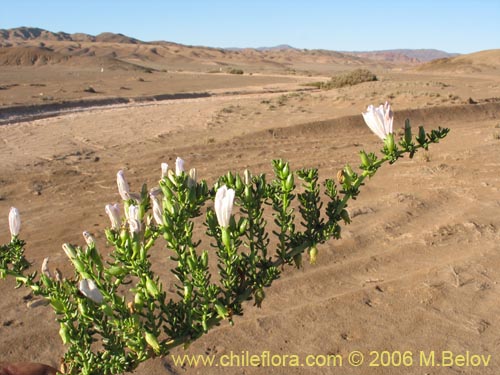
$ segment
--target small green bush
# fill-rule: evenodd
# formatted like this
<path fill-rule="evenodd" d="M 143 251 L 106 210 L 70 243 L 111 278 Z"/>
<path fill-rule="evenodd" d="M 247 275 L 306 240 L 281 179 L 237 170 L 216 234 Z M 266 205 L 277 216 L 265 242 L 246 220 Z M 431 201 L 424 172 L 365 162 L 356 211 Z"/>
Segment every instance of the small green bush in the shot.
<path fill-rule="evenodd" d="M 228 73 L 233 74 L 237 74 L 241 75 L 245 73 L 244 72 L 242 69 L 238 69 L 234 68 L 228 71 L 230 72 Z"/>
<path fill-rule="evenodd" d="M 310 86 L 315 86 L 324 89 L 328 89 L 339 88 L 347 86 L 352 86 L 360 83 L 374 81 L 378 80 L 375 74 L 370 71 L 366 69 L 356 69 L 356 70 L 346 73 L 332 77 L 330 81 L 318 83 L 317 81 Z"/>

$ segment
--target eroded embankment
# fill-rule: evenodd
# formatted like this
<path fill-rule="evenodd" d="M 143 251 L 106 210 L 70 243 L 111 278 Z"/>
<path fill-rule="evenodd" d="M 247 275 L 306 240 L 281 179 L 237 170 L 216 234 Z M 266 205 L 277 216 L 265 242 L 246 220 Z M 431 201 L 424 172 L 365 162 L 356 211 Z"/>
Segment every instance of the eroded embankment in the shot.
<path fill-rule="evenodd" d="M 446 125 L 451 122 L 462 121 L 470 121 L 472 127 L 475 121 L 500 118 L 500 100 L 494 100 L 478 104 L 468 104 L 412 109 L 400 110 L 395 112 L 395 116 L 394 128 L 403 127 L 406 119 L 410 119 L 413 127 L 422 125 L 428 129 Z M 326 137 L 333 136 L 337 131 L 358 129 L 364 131 L 368 131 L 361 114 L 340 117 L 326 120 L 304 123 L 289 127 L 280 127 L 256 132 L 252 136 L 254 139 L 260 136 L 267 135 L 271 132 L 274 136 L 320 134 Z M 249 138 L 247 134 L 241 138 Z"/>
<path fill-rule="evenodd" d="M 149 96 L 137 97 L 133 98 L 121 97 L 93 99 L 85 99 L 73 101 L 35 105 L 6 107 L 0 109 L 0 125 L 12 124 L 52 117 L 67 113 L 81 112 L 108 107 L 134 105 L 167 100 L 192 99 L 210 97 L 211 93 L 203 92 L 198 93 L 193 93 L 163 94 Z"/>
<path fill-rule="evenodd" d="M 166 101 L 193 99 L 200 99 L 212 97 L 217 97 L 258 94 L 270 94 L 309 91 L 317 91 L 313 88 L 300 88 L 296 90 L 274 89 L 259 90 L 227 91 L 217 93 L 209 92 L 196 92 L 169 94 L 161 94 L 148 96 L 134 97 L 118 97 L 94 99 L 85 99 L 55 103 L 13 106 L 0 108 L 0 125 L 13 124 L 53 117 L 66 114 L 102 109 L 111 109 L 119 107 L 141 106 Z"/>

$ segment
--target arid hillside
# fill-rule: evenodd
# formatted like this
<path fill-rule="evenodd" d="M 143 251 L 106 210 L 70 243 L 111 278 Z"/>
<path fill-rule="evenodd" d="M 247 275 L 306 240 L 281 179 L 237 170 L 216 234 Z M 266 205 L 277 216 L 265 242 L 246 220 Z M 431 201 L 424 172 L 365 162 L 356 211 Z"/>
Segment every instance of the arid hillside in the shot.
<path fill-rule="evenodd" d="M 435 60 L 418 67 L 417 70 L 426 72 L 447 73 L 471 73 L 498 74 L 500 71 L 500 49 L 496 49 L 492 50 L 487 50 L 460 56 Z"/>

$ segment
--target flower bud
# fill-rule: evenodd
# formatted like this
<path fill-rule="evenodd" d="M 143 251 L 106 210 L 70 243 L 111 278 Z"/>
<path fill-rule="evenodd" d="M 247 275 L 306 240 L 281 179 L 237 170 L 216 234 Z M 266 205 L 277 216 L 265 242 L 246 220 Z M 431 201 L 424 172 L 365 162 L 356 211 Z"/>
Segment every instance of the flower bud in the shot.
<path fill-rule="evenodd" d="M 236 174 L 235 181 L 235 186 L 236 191 L 241 191 L 241 190 L 243 187 L 243 182 L 240 177 L 239 174 Z"/>
<path fill-rule="evenodd" d="M 79 285 L 79 289 L 80 291 L 83 295 L 96 303 L 100 304 L 103 302 L 104 298 L 102 294 L 97 287 L 95 283 L 92 279 L 84 279 L 80 281 Z"/>
<path fill-rule="evenodd" d="M 245 185 L 250 185 L 252 182 L 252 177 L 250 171 L 247 169 L 245 169 L 244 174 L 244 181 Z"/>
<path fill-rule="evenodd" d="M 239 234 L 242 235 L 246 232 L 249 222 L 247 218 L 243 218 L 245 219 L 241 219 L 239 223 Z"/>
<path fill-rule="evenodd" d="M 291 191 L 293 189 L 294 185 L 294 178 L 293 173 L 290 173 L 287 178 L 285 183 L 285 187 L 287 191 Z"/>
<path fill-rule="evenodd" d="M 187 284 L 185 285 L 184 286 L 184 301 L 186 302 L 190 300 L 192 295 L 192 291 L 193 287 L 192 284 Z"/>
<path fill-rule="evenodd" d="M 138 293 L 134 295 L 134 303 L 138 310 L 142 308 L 144 304 L 144 300 L 142 294 Z"/>
<path fill-rule="evenodd" d="M 113 265 L 108 268 L 105 272 L 109 275 L 117 277 L 121 276 L 127 273 L 127 269 L 126 268 L 115 265 Z"/>
<path fill-rule="evenodd" d="M 85 231 L 83 232 L 83 236 L 86 242 L 89 247 L 95 245 L 95 240 L 94 238 L 89 232 Z"/>
<path fill-rule="evenodd" d="M 203 268 L 206 268 L 208 265 L 208 253 L 206 250 L 202 252 L 201 259 L 201 264 Z"/>
<path fill-rule="evenodd" d="M 20 231 L 21 225 L 21 221 L 18 209 L 14 207 L 11 207 L 9 214 L 9 227 L 11 234 L 12 238 L 18 236 Z"/>
<path fill-rule="evenodd" d="M 353 177 L 354 175 L 354 170 L 353 172 L 352 168 L 349 164 L 345 164 L 347 165 L 344 168 L 344 172 L 348 175 L 346 176 Z"/>
<path fill-rule="evenodd" d="M 187 260 L 187 264 L 190 271 L 192 272 L 197 269 L 197 262 L 192 257 L 188 257 Z"/>
<path fill-rule="evenodd" d="M 66 324 L 65 323 L 61 323 L 59 333 L 60 336 L 64 345 L 68 344 L 70 341 L 70 336 L 68 328 Z"/>
<path fill-rule="evenodd" d="M 420 126 L 419 129 L 419 134 L 417 140 L 422 146 L 424 144 L 426 139 L 426 135 L 425 130 L 423 126 Z"/>
<path fill-rule="evenodd" d="M 86 269 L 83 263 L 77 258 L 70 259 L 73 264 L 77 272 L 83 275 L 87 276 Z"/>
<path fill-rule="evenodd" d="M 360 155 L 361 163 L 364 168 L 367 168 L 371 166 L 371 164 L 367 155 L 365 151 L 361 150 L 363 151 L 360 151 Z"/>
<path fill-rule="evenodd" d="M 157 286 L 155 282 L 148 277 L 147 276 L 146 283 L 146 289 L 149 295 L 154 298 L 158 298 L 160 294 L 160 293 Z"/>
<path fill-rule="evenodd" d="M 163 178 L 167 176 L 168 170 L 168 164 L 166 163 L 161 163 L 161 177 Z"/>
<path fill-rule="evenodd" d="M 409 119 L 406 119 L 405 123 L 404 134 L 404 139 L 406 144 L 411 144 L 412 140 L 412 132 L 410 123 Z"/>
<path fill-rule="evenodd" d="M 72 260 L 76 258 L 76 251 L 74 247 L 71 244 L 65 243 L 62 246 L 62 247 L 66 255 Z"/>
<path fill-rule="evenodd" d="M 155 353 L 159 353 L 160 351 L 160 346 L 157 339 L 152 333 L 148 332 L 146 332 L 145 335 L 145 339 L 149 346 L 153 349 Z"/>
<path fill-rule="evenodd" d="M 289 163 L 287 163 L 289 162 L 285 163 L 282 169 L 282 176 L 285 177 L 283 176 L 288 176 L 289 172 L 290 172 Z"/>
<path fill-rule="evenodd" d="M 184 166 L 184 160 L 178 157 L 176 159 L 176 175 L 179 176 L 185 171 Z"/>
<path fill-rule="evenodd" d="M 119 229 L 119 228 L 121 224 L 120 212 L 119 205 L 117 204 L 109 204 L 105 206 L 105 211 L 109 217 L 111 224 L 112 229 Z"/>
<path fill-rule="evenodd" d="M 226 179 L 229 186 L 234 186 L 235 178 L 231 172 L 229 170 L 226 175 Z"/>
<path fill-rule="evenodd" d="M 130 191 L 129 186 L 125 178 L 123 170 L 119 170 L 117 173 L 117 182 L 118 190 L 120 195 L 123 200 L 129 200 L 130 198 Z"/>
<path fill-rule="evenodd" d="M 176 185 L 176 181 L 175 178 L 176 174 L 171 170 L 173 169 L 169 169 L 167 173 L 168 181 L 167 183 L 166 181 L 167 186 L 168 186 L 172 187 Z M 182 173 L 181 171 L 180 174 Z"/>

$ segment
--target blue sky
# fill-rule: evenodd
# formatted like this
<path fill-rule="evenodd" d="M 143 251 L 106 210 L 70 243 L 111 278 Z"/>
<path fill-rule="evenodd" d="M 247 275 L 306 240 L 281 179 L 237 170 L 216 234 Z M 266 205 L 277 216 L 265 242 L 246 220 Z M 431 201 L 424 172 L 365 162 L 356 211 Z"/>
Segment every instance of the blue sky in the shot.
<path fill-rule="evenodd" d="M 425 0 L 413 1 L 311 0 L 307 1 L 291 0 L 249 0 L 245 1 L 207 0 L 146 0 L 142 1 L 122 0 L 24 0 L 2 2 L 0 13 L 0 28 L 27 26 L 39 27 L 53 31 L 78 32 L 97 34 L 104 31 L 119 32 L 145 41 L 164 40 L 186 44 L 219 47 L 256 47 L 289 44 L 298 48 L 360 51 L 402 48 L 435 48 L 452 52 L 467 53 L 487 49 L 500 48 L 500 0 Z"/>

